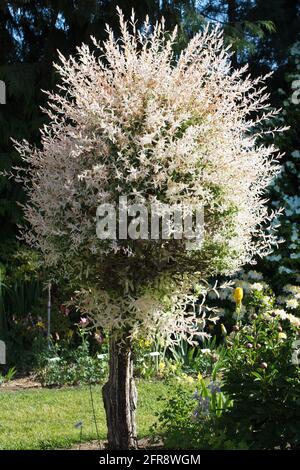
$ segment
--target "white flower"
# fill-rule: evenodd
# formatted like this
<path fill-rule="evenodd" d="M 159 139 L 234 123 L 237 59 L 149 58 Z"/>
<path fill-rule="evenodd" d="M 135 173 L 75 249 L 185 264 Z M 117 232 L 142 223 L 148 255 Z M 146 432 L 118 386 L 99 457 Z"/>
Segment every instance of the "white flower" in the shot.
<path fill-rule="evenodd" d="M 251 290 L 262 291 L 264 289 L 264 285 L 261 283 L 252 283 L 254 284 L 250 285 Z"/>
<path fill-rule="evenodd" d="M 102 354 L 98 354 L 97 357 L 98 359 L 103 360 L 107 358 L 108 356 L 108 354 L 104 353 Z"/>
<path fill-rule="evenodd" d="M 284 309 L 277 309 L 273 310 L 273 312 L 277 317 L 278 315 L 281 319 L 285 319 L 289 316 L 288 315 Z"/>
<path fill-rule="evenodd" d="M 296 294 L 300 292 L 300 286 L 292 285 L 290 284 L 288 284 L 284 286 L 283 289 L 284 292 L 289 293 Z"/>
<path fill-rule="evenodd" d="M 292 325 L 298 327 L 296 328 L 300 328 L 300 318 L 295 316 L 291 314 L 289 314 L 288 317 L 288 319 Z"/>
<path fill-rule="evenodd" d="M 292 309 L 296 309 L 299 305 L 298 301 L 296 300 L 298 299 L 292 298 L 287 300 L 286 301 L 286 307 Z"/>
<path fill-rule="evenodd" d="M 61 359 L 60 357 L 52 357 L 54 358 L 50 358 L 49 357 L 48 362 L 53 363 L 59 362 Z"/>
<path fill-rule="evenodd" d="M 211 350 L 208 348 L 204 349 L 206 348 L 202 349 L 201 348 L 201 352 L 206 355 L 211 354 Z"/>
<path fill-rule="evenodd" d="M 276 309 L 272 312 L 283 320 L 288 320 L 292 325 L 298 327 L 296 328 L 300 328 L 300 318 L 297 317 L 291 314 L 286 313 L 286 311 L 282 309 Z"/>
<path fill-rule="evenodd" d="M 270 296 L 265 296 L 260 300 L 262 300 L 262 304 L 265 305 L 269 305 L 269 304 L 271 301 L 272 300 Z"/>
<path fill-rule="evenodd" d="M 147 356 L 147 355 L 151 357 L 155 357 L 160 356 L 160 352 L 156 351 L 155 352 L 151 352 L 144 355 Z"/>

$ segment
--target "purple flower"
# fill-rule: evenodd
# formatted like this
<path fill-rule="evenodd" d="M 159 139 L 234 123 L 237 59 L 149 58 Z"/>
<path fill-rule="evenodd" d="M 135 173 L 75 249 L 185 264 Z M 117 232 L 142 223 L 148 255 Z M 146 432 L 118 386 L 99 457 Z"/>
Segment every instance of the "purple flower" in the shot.
<path fill-rule="evenodd" d="M 222 392 L 221 391 L 220 384 L 221 383 L 217 382 L 212 381 L 207 387 L 211 392 L 213 394 Z"/>
<path fill-rule="evenodd" d="M 210 400 L 210 398 L 208 397 L 201 397 L 199 396 L 197 400 L 198 402 L 198 404 L 196 408 L 193 413 L 193 416 L 192 416 L 194 420 L 200 417 L 200 416 L 207 415 L 209 414 Z"/>

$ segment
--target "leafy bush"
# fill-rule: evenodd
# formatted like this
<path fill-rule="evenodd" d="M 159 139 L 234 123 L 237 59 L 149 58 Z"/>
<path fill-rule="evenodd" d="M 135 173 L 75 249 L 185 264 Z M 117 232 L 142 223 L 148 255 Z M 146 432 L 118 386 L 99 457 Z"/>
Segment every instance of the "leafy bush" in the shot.
<path fill-rule="evenodd" d="M 15 317 L 11 318 L 10 327 L 5 337 L 7 348 L 8 365 L 11 366 L 12 364 L 16 365 L 19 372 L 27 372 L 37 366 L 39 356 L 47 349 L 47 342 L 45 324 L 39 318 L 35 318 L 30 314 L 25 317 L 20 319 Z"/>
<path fill-rule="evenodd" d="M 61 386 L 66 385 L 89 384 L 97 383 L 106 377 L 108 365 L 107 357 L 106 353 L 91 355 L 88 338 L 90 331 L 79 327 L 78 329 L 81 340 L 81 344 L 77 348 L 73 349 L 69 348 L 66 344 L 62 343 L 62 346 L 58 343 L 53 344 L 53 348 L 41 357 L 41 366 L 37 371 L 37 377 L 44 386 Z"/>
<path fill-rule="evenodd" d="M 300 448 L 300 368 L 292 359 L 295 355 L 294 347 L 297 336 L 297 329 L 291 323 L 292 318 L 282 311 L 267 309 L 258 315 L 254 315 L 253 324 L 241 327 L 239 331 L 233 332 L 227 341 L 229 346 L 223 374 L 223 392 L 233 400 L 233 406 L 221 417 L 229 438 L 246 442 L 248 447 L 254 449 L 272 449 L 278 447 L 282 449 L 289 447 Z"/>
<path fill-rule="evenodd" d="M 221 386 L 217 379 L 217 368 L 215 368 L 210 383 L 206 383 L 203 378 L 199 375 L 196 385 L 196 390 L 193 391 L 192 386 L 182 385 L 176 387 L 173 395 L 167 399 L 164 408 L 158 415 L 158 420 L 152 429 L 153 435 L 162 439 L 166 448 L 187 449 L 218 449 L 241 448 L 243 447 L 229 441 L 221 428 L 217 424 L 224 411 L 230 407 L 231 403 L 221 390 Z"/>

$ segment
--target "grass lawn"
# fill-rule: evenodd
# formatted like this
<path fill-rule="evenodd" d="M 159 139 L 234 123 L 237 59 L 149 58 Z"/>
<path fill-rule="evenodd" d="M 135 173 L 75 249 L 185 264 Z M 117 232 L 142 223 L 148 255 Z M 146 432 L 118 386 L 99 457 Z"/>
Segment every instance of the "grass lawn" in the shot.
<path fill-rule="evenodd" d="M 80 442 L 80 429 L 75 429 L 74 424 L 83 421 L 82 441 L 97 439 L 92 410 L 89 387 L 73 387 L 75 388 L 51 389 L 43 389 L 23 391 L 0 392 L 0 450 L 9 449 L 37 449 L 66 448 Z M 149 435 L 149 429 L 155 420 L 155 414 L 162 404 L 157 397 L 168 395 L 169 387 L 162 382 L 139 381 L 137 384 L 139 396 L 138 413 L 137 417 L 139 438 Z M 106 438 L 106 426 L 100 386 L 93 386 L 92 390 L 96 412 L 98 428 L 101 440 Z"/>

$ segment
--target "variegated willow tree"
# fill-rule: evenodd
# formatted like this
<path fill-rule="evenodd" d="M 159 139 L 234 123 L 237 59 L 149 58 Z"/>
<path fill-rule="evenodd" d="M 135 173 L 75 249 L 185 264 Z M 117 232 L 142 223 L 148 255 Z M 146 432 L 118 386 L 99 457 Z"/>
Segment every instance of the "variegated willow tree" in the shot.
<path fill-rule="evenodd" d="M 198 280 L 220 273 L 230 273 L 259 256 L 269 253 L 276 240 L 274 221 L 276 214 L 268 212 L 263 192 L 279 169 L 277 151 L 274 145 L 262 145 L 263 134 L 280 130 L 263 130 L 263 123 L 277 113 L 268 107 L 263 78 L 251 79 L 244 70 L 231 70 L 230 53 L 223 45 L 222 31 L 209 26 L 194 37 L 179 57 L 173 53 L 176 31 L 168 34 L 164 29 L 164 21 L 152 26 L 147 19 L 141 29 L 137 29 L 134 14 L 127 23 L 119 10 L 121 34 L 117 39 L 108 27 L 108 40 L 100 44 L 93 38 L 93 52 L 86 44 L 79 47 L 76 57 L 66 58 L 60 54 L 60 64 L 55 66 L 61 78 L 60 90 L 49 94 L 47 113 L 51 121 L 41 129 L 41 148 L 33 148 L 25 141 L 15 144 L 27 165 L 17 173 L 25 185 L 28 197 L 24 210 L 28 225 L 22 231 L 27 242 L 41 251 L 46 263 L 61 272 L 77 286 L 76 305 L 110 335 L 110 366 L 108 382 L 102 387 L 107 418 L 109 447 L 117 449 L 136 448 L 135 412 L 137 399 L 132 366 L 132 341 L 139 335 L 150 336 L 159 332 L 166 337 L 182 335 L 189 340 L 202 329 L 208 314 L 195 302 L 202 290 Z M 204 209 L 204 238 L 187 251 L 185 236 L 154 239 L 99 239 L 96 234 L 96 211 L 100 204 L 118 205 L 119 197 L 125 195 L 130 203 L 142 204 L 148 208 L 157 203 L 169 205 L 179 204 L 192 208 L 200 204 Z"/>

